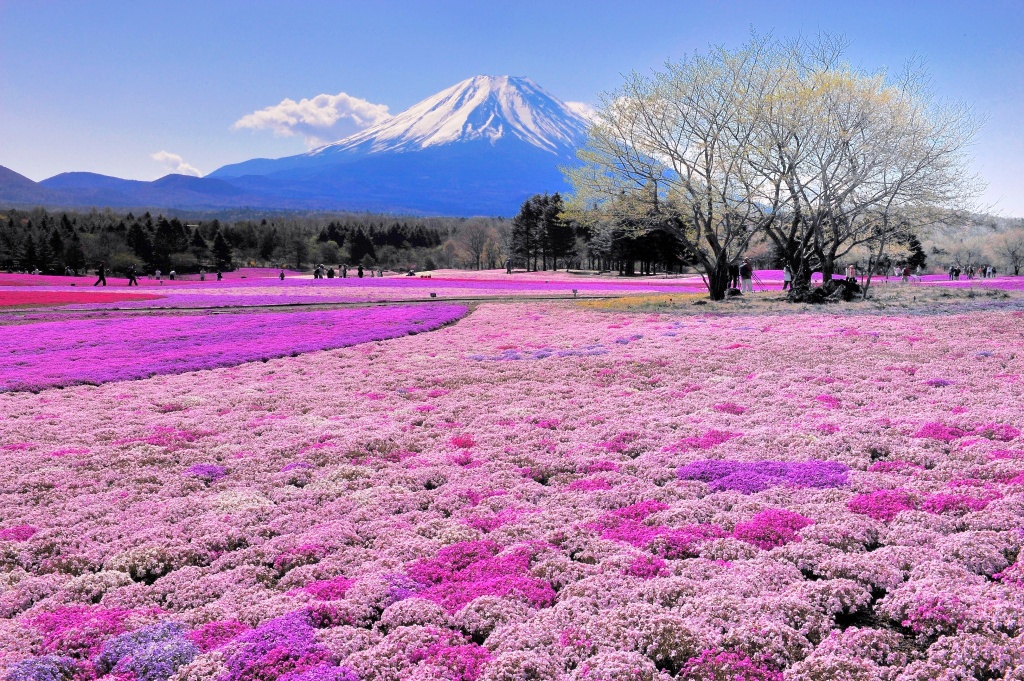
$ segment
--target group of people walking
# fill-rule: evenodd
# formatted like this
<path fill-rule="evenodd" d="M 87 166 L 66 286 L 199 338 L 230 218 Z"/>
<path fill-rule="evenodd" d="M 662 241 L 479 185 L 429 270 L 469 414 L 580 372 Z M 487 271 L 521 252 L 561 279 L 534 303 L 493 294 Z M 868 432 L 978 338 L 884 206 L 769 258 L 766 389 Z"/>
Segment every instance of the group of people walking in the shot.
<path fill-rule="evenodd" d="M 333 267 L 326 267 L 322 264 L 318 264 L 313 271 L 313 279 L 332 279 L 337 277 L 344 278 L 348 277 L 349 268 L 346 264 L 339 265 L 337 273 Z M 383 268 L 369 268 L 369 277 L 384 277 Z M 356 267 L 356 276 L 362 279 L 365 275 L 364 268 L 361 264 Z M 284 270 L 282 269 L 279 276 L 282 281 L 284 278 Z"/>
<path fill-rule="evenodd" d="M 106 275 L 107 271 L 104 261 L 101 261 L 96 269 L 97 279 L 93 286 L 107 286 Z M 126 272 L 126 276 L 128 280 L 127 286 L 139 286 L 138 279 L 138 274 L 134 264 L 129 264 Z M 162 272 L 159 270 L 155 270 L 154 275 L 157 280 L 162 282 Z M 224 278 L 221 270 L 216 270 L 216 280 L 220 281 Z M 177 275 L 176 271 L 172 270 L 169 274 L 169 280 L 174 281 Z M 200 281 L 205 281 L 206 269 L 200 270 Z"/>
<path fill-rule="evenodd" d="M 962 268 L 954 265 L 949 267 L 949 280 L 954 281 L 960 280 L 961 276 L 965 275 L 968 280 L 972 280 L 976 278 L 991 278 L 995 276 L 996 270 L 990 265 L 977 267 L 970 265 L 965 268 Z"/>

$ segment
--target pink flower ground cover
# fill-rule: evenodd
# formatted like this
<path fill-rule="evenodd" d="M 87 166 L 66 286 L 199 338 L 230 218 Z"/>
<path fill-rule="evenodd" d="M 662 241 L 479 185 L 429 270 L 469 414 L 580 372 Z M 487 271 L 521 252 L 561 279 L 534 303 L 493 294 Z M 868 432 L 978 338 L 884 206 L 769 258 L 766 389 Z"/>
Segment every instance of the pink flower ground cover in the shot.
<path fill-rule="evenodd" d="M 613 277 L 569 277 L 563 273 L 553 273 L 546 279 L 516 275 L 508 276 L 502 271 L 486 277 L 466 278 L 439 275 L 428 278 L 393 276 L 383 278 L 355 277 L 314 280 L 310 278 L 287 278 L 283 281 L 263 277 L 244 280 L 237 279 L 221 282 L 166 282 L 165 286 L 149 287 L 151 291 L 159 291 L 161 299 L 144 302 L 122 302 L 105 306 L 123 308 L 163 308 L 249 306 L 327 303 L 338 302 L 380 302 L 429 299 L 432 295 L 438 298 L 571 297 L 575 288 L 577 297 L 612 296 L 635 293 L 668 293 L 691 294 L 706 291 L 700 278 L 672 279 L 632 279 Z M 69 306 L 75 308 L 101 308 L 105 305 L 91 304 Z"/>
<path fill-rule="evenodd" d="M 153 301 L 161 296 L 149 294 L 82 290 L 69 291 L 65 289 L 60 291 L 4 289 L 0 293 L 0 307 L 23 307 L 56 306 L 72 304 L 84 304 Z"/>
<path fill-rule="evenodd" d="M 1024 679 L 1024 421 L 1024 313 L 1008 311 L 933 316 L 657 315 L 598 312 L 563 303 L 482 304 L 456 324 L 427 333 L 215 369 L 100 385 L 0 394 L 0 662 L 8 679 L 384 681 L 559 679 L 568 681 Z"/>
<path fill-rule="evenodd" d="M 466 306 L 450 305 L 398 305 L 309 312 L 200 315 L 129 316 L 76 319 L 5 326 L 0 339 L 0 392 L 14 390 L 39 390 L 47 387 L 102 383 L 235 365 L 243 362 L 340 347 L 430 330 L 464 316 Z"/>

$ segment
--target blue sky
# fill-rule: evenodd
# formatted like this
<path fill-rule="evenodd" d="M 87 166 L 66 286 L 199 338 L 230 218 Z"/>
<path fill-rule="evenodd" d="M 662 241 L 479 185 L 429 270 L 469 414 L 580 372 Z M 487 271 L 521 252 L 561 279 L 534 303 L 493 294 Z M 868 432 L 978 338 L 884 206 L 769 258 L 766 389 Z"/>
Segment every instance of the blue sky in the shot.
<path fill-rule="evenodd" d="M 0 0 L 0 163 L 38 181 L 63 171 L 81 170 L 139 179 L 154 179 L 174 168 L 201 174 L 244 159 L 301 153 L 319 140 L 359 129 L 350 112 L 364 124 L 386 106 L 391 115 L 464 78 L 479 74 L 526 75 L 565 101 L 596 102 L 598 93 L 614 89 L 629 70 L 647 71 L 711 44 L 741 46 L 752 28 L 785 37 L 826 31 L 844 34 L 851 41 L 850 60 L 868 69 L 898 69 L 908 58 L 926 59 L 935 90 L 943 96 L 968 102 L 989 119 L 974 150 L 975 168 L 990 184 L 983 201 L 1004 215 L 1024 216 L 1024 1 L 924 2 L 728 2 L 724 1 L 628 2 L 375 1 L 371 2 L 195 2 Z M 281 101 L 340 95 L 317 105 L 341 118 L 329 129 L 284 125 L 282 115 L 307 112 L 314 102 L 281 108 Z M 272 107 L 263 117 L 245 119 L 246 115 Z"/>

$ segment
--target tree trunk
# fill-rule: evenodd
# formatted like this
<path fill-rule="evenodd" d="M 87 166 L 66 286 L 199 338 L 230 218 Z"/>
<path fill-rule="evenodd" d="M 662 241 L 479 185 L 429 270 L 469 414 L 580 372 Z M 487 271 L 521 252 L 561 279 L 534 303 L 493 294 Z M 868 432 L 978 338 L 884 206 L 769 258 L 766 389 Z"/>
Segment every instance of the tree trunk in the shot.
<path fill-rule="evenodd" d="M 795 257 L 788 261 L 793 275 L 793 279 L 787 297 L 788 302 L 797 302 L 806 300 L 811 288 L 811 276 L 812 274 L 810 264 L 803 259 Z"/>
<path fill-rule="evenodd" d="M 822 286 L 826 288 L 826 290 L 831 290 L 833 285 L 832 282 L 835 266 L 834 259 L 830 257 L 827 257 L 822 260 Z"/>
<path fill-rule="evenodd" d="M 713 268 L 706 268 L 706 276 L 709 292 L 709 296 L 712 300 L 717 301 L 724 299 L 730 283 L 729 266 L 728 260 L 723 257 L 719 257 L 715 262 Z"/>

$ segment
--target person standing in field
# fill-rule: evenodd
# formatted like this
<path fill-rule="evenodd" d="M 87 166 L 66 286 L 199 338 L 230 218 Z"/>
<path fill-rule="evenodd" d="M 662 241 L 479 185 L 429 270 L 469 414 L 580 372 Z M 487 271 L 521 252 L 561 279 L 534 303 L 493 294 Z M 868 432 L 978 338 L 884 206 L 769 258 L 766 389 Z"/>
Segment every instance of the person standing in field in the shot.
<path fill-rule="evenodd" d="M 347 274 L 348 268 L 347 264 L 341 266 L 342 278 L 347 278 Z"/>
<path fill-rule="evenodd" d="M 739 269 L 739 273 L 742 284 L 741 290 L 745 293 L 749 292 L 752 293 L 753 291 L 752 279 L 753 275 L 753 269 L 748 259 L 744 259 Z"/>
<path fill-rule="evenodd" d="M 97 269 L 98 280 L 94 283 L 94 287 L 101 283 L 105 287 L 107 284 L 105 276 L 105 263 L 101 261 Z"/>
<path fill-rule="evenodd" d="M 784 278 L 783 285 L 783 290 L 792 289 L 793 276 L 793 272 L 787 263 L 784 267 L 783 274 Z"/>
<path fill-rule="evenodd" d="M 361 264 L 358 266 L 357 275 L 358 273 L 358 278 L 363 278 L 364 276 L 364 270 L 362 265 Z"/>
<path fill-rule="evenodd" d="M 128 285 L 129 287 L 133 285 L 138 286 L 138 284 L 135 267 L 133 264 L 130 264 L 127 272 L 128 278 Z"/>

